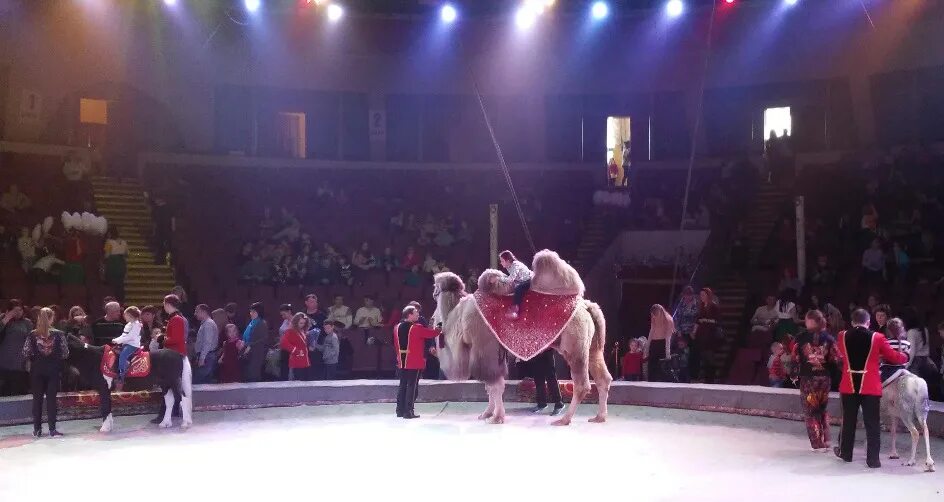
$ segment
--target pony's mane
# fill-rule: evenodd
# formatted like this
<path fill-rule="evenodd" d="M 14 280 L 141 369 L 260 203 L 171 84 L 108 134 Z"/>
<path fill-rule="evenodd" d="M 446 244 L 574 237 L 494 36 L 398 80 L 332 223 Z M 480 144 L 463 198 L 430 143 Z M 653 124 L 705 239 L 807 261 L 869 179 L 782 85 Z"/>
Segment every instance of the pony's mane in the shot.
<path fill-rule="evenodd" d="M 584 283 L 575 269 L 559 256 L 556 252 L 545 249 L 535 254 L 532 265 L 533 275 L 531 286 L 533 290 L 543 293 L 558 295 L 576 295 L 583 296 L 585 289 Z"/>

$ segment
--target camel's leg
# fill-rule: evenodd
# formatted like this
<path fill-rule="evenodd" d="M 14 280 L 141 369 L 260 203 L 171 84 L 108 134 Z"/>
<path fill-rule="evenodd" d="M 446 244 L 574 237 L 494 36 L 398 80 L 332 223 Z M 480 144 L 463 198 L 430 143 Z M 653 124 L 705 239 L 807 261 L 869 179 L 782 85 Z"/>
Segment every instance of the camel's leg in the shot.
<path fill-rule="evenodd" d="M 172 389 L 167 389 L 164 394 L 165 412 L 162 420 L 159 425 L 160 428 L 168 428 L 172 426 L 172 414 L 174 406 L 174 394 Z"/>
<path fill-rule="evenodd" d="M 494 424 L 503 424 L 505 419 L 505 409 L 503 403 L 503 395 L 505 387 L 505 379 L 500 377 L 499 380 L 492 384 L 492 394 L 494 397 L 494 415 L 489 419 L 489 423 Z"/>
<path fill-rule="evenodd" d="M 589 390 L 590 384 L 589 380 L 588 363 L 589 356 L 585 351 L 574 355 L 568 362 L 571 368 L 571 375 L 573 383 L 573 394 L 572 399 L 564 415 L 552 423 L 552 425 L 559 426 L 569 425 L 576 412 L 577 408 Z"/>
<path fill-rule="evenodd" d="M 922 421 L 923 433 L 926 451 L 926 472 L 932 472 L 935 470 L 934 463 L 930 451 L 929 434 L 926 417 L 922 417 Z"/>
<path fill-rule="evenodd" d="M 608 413 L 607 405 L 609 389 L 612 381 L 612 377 L 609 372 L 606 365 L 602 349 L 594 352 L 590 356 L 590 373 L 593 377 L 596 384 L 599 398 L 598 413 L 595 417 L 590 418 L 589 421 L 595 423 L 605 423 Z"/>
<path fill-rule="evenodd" d="M 483 420 L 491 418 L 494 414 L 495 406 L 495 402 L 493 393 L 492 386 L 485 384 L 486 390 L 488 397 L 488 405 L 486 409 L 483 413 L 479 415 L 478 419 Z"/>
<path fill-rule="evenodd" d="M 890 418 L 891 449 L 889 456 L 889 459 L 898 459 L 900 458 L 899 454 L 897 450 L 896 441 L 898 429 L 898 416 L 895 411 L 891 411 L 887 414 Z"/>

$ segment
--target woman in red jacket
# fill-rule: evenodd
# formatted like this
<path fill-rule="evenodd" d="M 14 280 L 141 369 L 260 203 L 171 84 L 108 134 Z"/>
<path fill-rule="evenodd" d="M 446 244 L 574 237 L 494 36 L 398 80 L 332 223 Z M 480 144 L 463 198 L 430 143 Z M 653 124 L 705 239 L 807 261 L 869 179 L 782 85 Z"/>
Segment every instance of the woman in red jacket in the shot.
<path fill-rule="evenodd" d="M 289 354 L 288 362 L 289 370 L 289 381 L 301 379 L 310 366 L 307 338 L 308 331 L 311 329 L 309 317 L 304 313 L 297 313 L 292 318 L 290 322 L 290 327 L 284 333 L 280 341 L 280 348 Z"/>

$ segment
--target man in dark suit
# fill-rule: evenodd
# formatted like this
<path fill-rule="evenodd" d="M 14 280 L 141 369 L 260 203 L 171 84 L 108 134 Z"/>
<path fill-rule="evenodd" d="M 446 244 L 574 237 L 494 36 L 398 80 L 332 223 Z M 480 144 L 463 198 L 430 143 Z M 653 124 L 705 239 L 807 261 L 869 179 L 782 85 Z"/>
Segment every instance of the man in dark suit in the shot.
<path fill-rule="evenodd" d="M 408 419 L 420 418 L 414 411 L 414 406 L 418 390 L 418 383 L 420 375 L 426 366 L 426 353 L 425 340 L 434 338 L 439 335 L 439 331 L 427 328 L 419 324 L 419 309 L 409 304 L 402 312 L 402 321 L 394 327 L 394 348 L 397 353 L 397 365 L 399 372 L 399 385 L 397 399 L 397 417 Z"/>
<path fill-rule="evenodd" d="M 556 416 L 562 411 L 564 407 L 558 381 L 556 377 L 556 371 L 554 359 L 554 349 L 549 348 L 527 362 L 527 366 L 535 384 L 537 406 L 532 410 L 535 414 L 543 411 L 547 408 L 548 400 L 548 394 L 554 402 L 554 408 L 551 415 Z"/>

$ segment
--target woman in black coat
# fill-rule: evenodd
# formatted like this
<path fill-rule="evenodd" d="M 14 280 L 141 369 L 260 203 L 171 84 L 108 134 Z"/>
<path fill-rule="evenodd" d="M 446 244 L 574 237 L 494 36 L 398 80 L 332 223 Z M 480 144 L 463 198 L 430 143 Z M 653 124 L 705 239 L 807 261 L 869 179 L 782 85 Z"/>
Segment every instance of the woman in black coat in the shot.
<path fill-rule="evenodd" d="M 42 436 L 42 406 L 45 399 L 47 410 L 50 437 L 62 436 L 56 429 L 57 419 L 57 397 L 64 361 L 70 355 L 65 333 L 52 328 L 55 316 L 54 312 L 49 308 L 42 308 L 38 314 L 36 327 L 26 338 L 23 348 L 23 356 L 28 361 L 33 400 L 32 412 L 34 429 L 33 434 L 37 438 Z"/>

